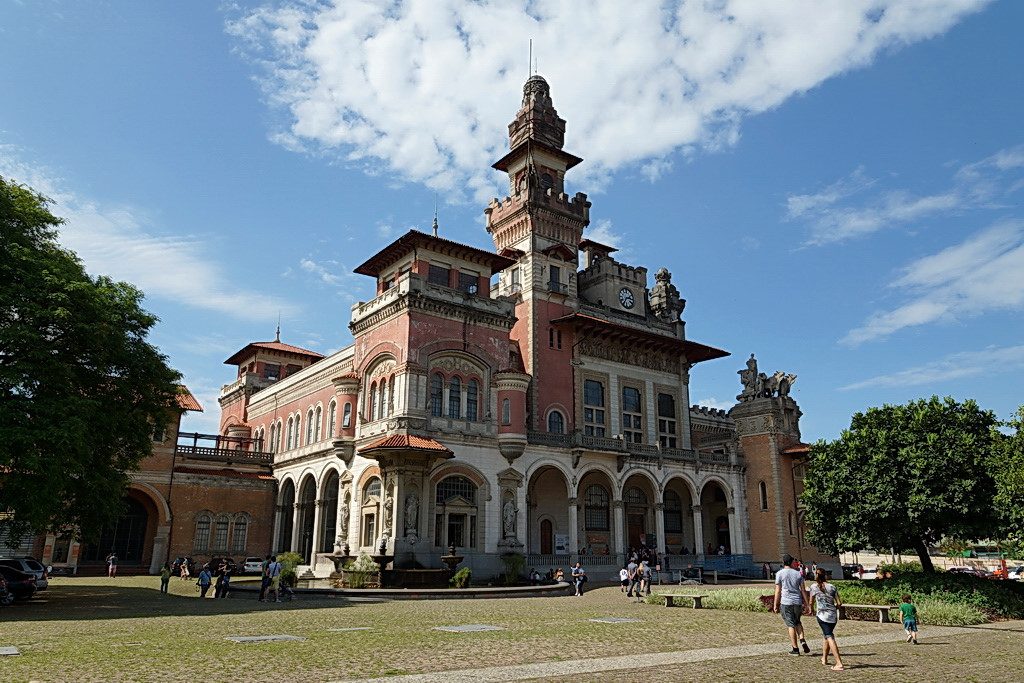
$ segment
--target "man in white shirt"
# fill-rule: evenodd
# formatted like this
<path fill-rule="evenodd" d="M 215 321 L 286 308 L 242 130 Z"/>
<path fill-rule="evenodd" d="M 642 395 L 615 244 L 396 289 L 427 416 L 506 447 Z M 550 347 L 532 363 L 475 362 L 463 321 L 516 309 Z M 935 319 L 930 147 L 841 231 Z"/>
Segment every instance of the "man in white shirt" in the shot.
<path fill-rule="evenodd" d="M 805 653 L 809 653 L 810 649 L 804 637 L 804 632 L 801 622 L 801 616 L 810 602 L 808 592 L 805 586 L 803 575 L 799 569 L 799 562 L 788 554 L 783 557 L 782 562 L 783 566 L 776 575 L 775 582 L 774 611 L 781 614 L 790 636 L 792 655 L 799 655 L 798 639 Z"/>

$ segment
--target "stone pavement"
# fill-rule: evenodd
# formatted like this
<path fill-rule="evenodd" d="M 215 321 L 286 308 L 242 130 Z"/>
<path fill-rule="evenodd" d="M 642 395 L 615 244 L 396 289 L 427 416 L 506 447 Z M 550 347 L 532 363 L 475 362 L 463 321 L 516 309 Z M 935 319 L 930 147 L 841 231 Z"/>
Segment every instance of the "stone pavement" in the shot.
<path fill-rule="evenodd" d="M 671 652 L 627 655 L 593 659 L 546 662 L 475 669 L 467 669 L 369 679 L 370 683 L 459 683 L 492 682 L 577 676 L 591 673 L 634 670 L 706 661 L 769 655 L 786 655 L 788 647 L 783 633 L 778 643 L 734 646 Z M 850 647 L 890 642 L 902 642 L 905 637 L 901 629 L 876 634 L 842 637 L 838 643 L 845 653 Z M 929 627 L 920 640 L 972 633 L 969 627 L 937 627 Z M 820 658 L 820 645 L 811 656 Z"/>

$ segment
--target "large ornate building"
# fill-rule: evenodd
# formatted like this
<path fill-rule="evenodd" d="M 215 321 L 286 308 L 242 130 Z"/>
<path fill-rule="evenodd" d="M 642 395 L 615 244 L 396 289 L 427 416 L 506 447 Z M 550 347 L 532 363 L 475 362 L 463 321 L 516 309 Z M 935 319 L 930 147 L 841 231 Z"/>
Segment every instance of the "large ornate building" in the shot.
<path fill-rule="evenodd" d="M 478 575 L 499 571 L 502 553 L 525 552 L 531 566 L 548 567 L 579 557 L 589 564 L 620 564 L 628 548 L 643 543 L 680 561 L 743 570 L 787 553 L 828 562 L 803 543 L 797 497 L 801 484 L 800 410 L 788 392 L 794 376 L 759 374 L 753 356 L 740 374 L 744 389 L 731 412 L 690 406 L 690 372 L 697 364 L 728 356 L 725 351 L 688 339 L 682 314 L 685 304 L 666 269 L 657 270 L 652 287 L 646 268 L 616 261 L 614 249 L 585 238 L 591 204 L 584 193 L 567 194 L 566 173 L 582 160 L 563 149 L 565 122 L 554 110 L 547 81 L 534 75 L 525 84 L 522 106 L 509 126 L 509 152 L 493 166 L 509 176 L 509 195 L 485 208 L 491 251 L 412 230 L 379 251 L 355 270 L 373 280 L 374 297 L 351 308 L 352 345 L 326 357 L 277 341 L 249 344 L 226 362 L 238 368 L 237 379 L 221 391 L 221 434 L 268 455 L 277 484 L 274 519 L 254 520 L 254 524 L 273 525 L 272 549 L 298 551 L 317 575 L 333 568 L 327 556 L 345 549 L 371 553 L 384 545 L 400 565 L 442 566 L 438 558 L 454 545 Z"/>

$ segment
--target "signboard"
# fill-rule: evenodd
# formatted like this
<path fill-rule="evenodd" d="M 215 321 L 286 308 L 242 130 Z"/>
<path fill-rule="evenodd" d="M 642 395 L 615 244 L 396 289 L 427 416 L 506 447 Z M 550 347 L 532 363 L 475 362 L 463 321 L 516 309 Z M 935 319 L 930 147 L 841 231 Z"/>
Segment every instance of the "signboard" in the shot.
<path fill-rule="evenodd" d="M 555 550 L 555 554 L 561 555 L 564 554 L 569 554 L 569 536 L 566 534 L 554 534 Z"/>

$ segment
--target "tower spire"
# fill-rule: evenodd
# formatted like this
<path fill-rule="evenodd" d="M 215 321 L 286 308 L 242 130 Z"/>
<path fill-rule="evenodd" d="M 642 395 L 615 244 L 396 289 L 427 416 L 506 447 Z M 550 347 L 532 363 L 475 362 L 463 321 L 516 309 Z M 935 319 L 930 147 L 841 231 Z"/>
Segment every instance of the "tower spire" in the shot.
<path fill-rule="evenodd" d="M 279 310 L 278 322 L 276 328 L 275 341 L 276 342 L 280 343 L 281 321 L 281 315 Z"/>
<path fill-rule="evenodd" d="M 435 194 L 434 203 L 434 213 L 432 226 L 433 236 L 438 238 L 438 222 L 437 205 L 436 196 Z"/>

